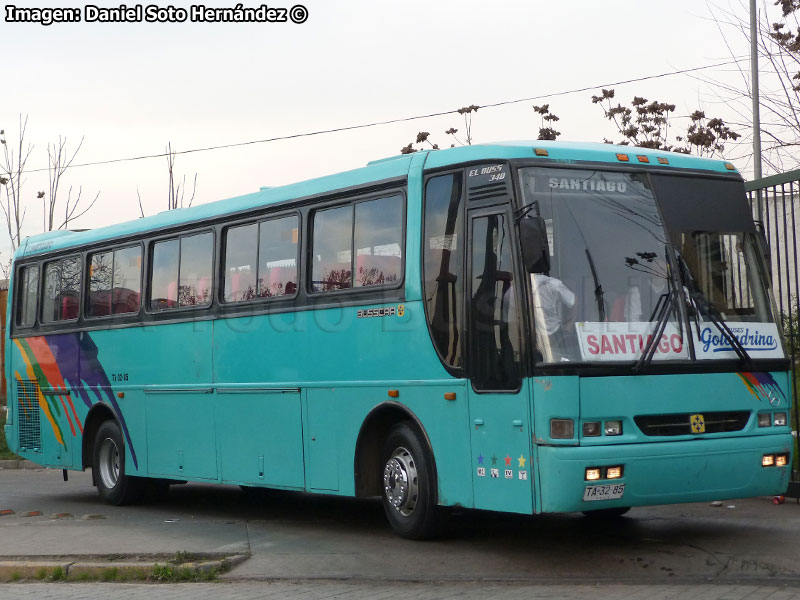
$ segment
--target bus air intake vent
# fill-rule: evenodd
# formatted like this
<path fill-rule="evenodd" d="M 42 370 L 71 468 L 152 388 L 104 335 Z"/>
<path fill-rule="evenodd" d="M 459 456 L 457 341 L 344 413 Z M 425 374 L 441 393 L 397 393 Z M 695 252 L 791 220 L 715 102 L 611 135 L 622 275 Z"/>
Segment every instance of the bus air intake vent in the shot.
<path fill-rule="evenodd" d="M 510 195 L 509 187 L 504 181 L 481 185 L 469 186 L 469 198 L 470 202 L 475 202 L 493 199 L 507 199 Z"/>
<path fill-rule="evenodd" d="M 22 379 L 17 381 L 17 409 L 16 413 L 18 421 L 19 443 L 20 450 L 42 453 L 39 401 L 38 403 L 39 392 L 38 383 L 34 380 Z"/>
<path fill-rule="evenodd" d="M 644 435 L 651 436 L 668 436 L 697 435 L 692 429 L 691 418 L 697 413 L 681 413 L 678 414 L 640 415 L 634 417 L 634 421 Z M 750 417 L 750 411 L 731 411 L 727 412 L 712 412 L 702 413 L 705 434 L 733 432 L 743 430 Z"/>

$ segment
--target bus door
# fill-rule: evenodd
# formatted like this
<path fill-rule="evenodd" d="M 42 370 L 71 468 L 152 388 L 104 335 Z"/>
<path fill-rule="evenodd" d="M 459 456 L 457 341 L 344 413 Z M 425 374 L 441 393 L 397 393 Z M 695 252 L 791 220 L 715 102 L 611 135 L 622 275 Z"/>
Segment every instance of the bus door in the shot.
<path fill-rule="evenodd" d="M 510 211 L 496 207 L 469 212 L 470 255 L 468 259 L 469 277 L 469 291 L 467 301 L 470 386 L 469 393 L 469 424 L 471 429 L 472 471 L 475 508 L 510 512 L 529 513 L 533 511 L 533 483 L 531 457 L 531 431 L 529 404 L 529 384 L 522 376 L 521 335 L 522 329 L 520 317 L 521 291 L 515 277 L 511 232 L 513 220 Z"/>

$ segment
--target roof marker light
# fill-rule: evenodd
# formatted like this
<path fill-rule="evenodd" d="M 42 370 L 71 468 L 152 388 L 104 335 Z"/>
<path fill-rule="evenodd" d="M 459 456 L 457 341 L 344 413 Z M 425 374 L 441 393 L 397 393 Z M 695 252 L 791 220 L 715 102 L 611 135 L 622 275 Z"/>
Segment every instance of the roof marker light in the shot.
<path fill-rule="evenodd" d="M 650 162 L 648 157 L 645 155 L 637 155 L 637 160 L 641 163 L 648 163 Z"/>
<path fill-rule="evenodd" d="M 725 162 L 724 165 L 727 170 L 735 171 L 736 169 L 736 168 L 733 164 L 729 162 Z"/>
<path fill-rule="evenodd" d="M 548 150 L 543 148 L 535 148 L 535 155 L 538 156 L 548 157 L 549 155 Z"/>
<path fill-rule="evenodd" d="M 617 159 L 622 162 L 629 162 L 629 158 L 627 154 L 619 153 L 617 154 L 616 155 Z"/>
<path fill-rule="evenodd" d="M 668 158 L 662 157 L 658 157 L 657 159 L 659 164 L 666 165 L 670 164 Z"/>

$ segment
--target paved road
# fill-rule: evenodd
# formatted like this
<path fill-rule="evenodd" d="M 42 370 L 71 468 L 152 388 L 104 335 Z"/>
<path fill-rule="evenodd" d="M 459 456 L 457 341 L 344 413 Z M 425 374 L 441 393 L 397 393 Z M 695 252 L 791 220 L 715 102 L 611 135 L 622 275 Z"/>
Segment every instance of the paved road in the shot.
<path fill-rule="evenodd" d="M 212 600 L 289 599 L 408 600 L 438 600 L 456 597 L 460 600 L 590 600 L 740 600 L 744 598 L 756 600 L 800 600 L 800 589 L 777 586 L 715 585 L 559 585 L 540 586 L 509 584 L 440 583 L 382 585 L 367 583 L 320 582 L 308 583 L 270 582 L 266 583 L 235 583 L 156 585 L 110 584 L 9 584 L 0 587 L 0 600 L 45 600 L 49 599 L 80 600 L 105 600 L 123 597 L 127 600 L 149 600 L 155 597 L 161 600 Z"/>
<path fill-rule="evenodd" d="M 435 582 L 439 585 L 465 585 L 463 581 L 552 584 L 567 582 L 574 584 L 596 583 L 667 584 L 663 594 L 673 594 L 677 583 L 696 584 L 711 581 L 739 585 L 800 585 L 800 505 L 790 501 L 777 507 L 767 498 L 722 503 L 722 507 L 698 504 L 636 509 L 617 522 L 597 523 L 578 515 L 554 515 L 535 518 L 470 512 L 455 515 L 445 539 L 423 543 L 400 540 L 389 531 L 378 502 L 272 491 L 251 499 L 235 487 L 193 484 L 174 487 L 166 503 L 136 507 L 112 507 L 100 503 L 88 473 L 71 473 L 69 483 L 62 482 L 60 471 L 0 471 L 0 509 L 12 508 L 17 514 L 0 517 L 0 556 L 73 554 L 90 555 L 192 552 L 251 552 L 253 557 L 226 575 L 227 582 L 243 582 L 327 578 L 357 580 L 373 586 L 394 582 L 407 587 L 413 582 Z M 42 511 L 42 516 L 24 517 L 25 511 Z M 54 520 L 54 513 L 68 513 L 73 516 Z M 636 585 L 631 597 L 639 598 Z M 37 588 L 21 586 L 19 592 Z"/>

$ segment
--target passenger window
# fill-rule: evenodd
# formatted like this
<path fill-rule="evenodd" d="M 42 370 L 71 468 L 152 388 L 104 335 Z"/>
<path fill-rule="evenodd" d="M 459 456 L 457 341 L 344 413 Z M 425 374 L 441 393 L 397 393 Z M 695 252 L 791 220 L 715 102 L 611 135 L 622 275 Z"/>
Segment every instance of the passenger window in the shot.
<path fill-rule="evenodd" d="M 397 283 L 402 277 L 402 247 L 403 205 L 401 196 L 396 196 L 357 203 L 355 207 L 355 234 L 356 262 L 355 285 L 359 287 Z"/>
<path fill-rule="evenodd" d="M 181 238 L 180 257 L 179 288 L 178 303 L 180 307 L 209 305 L 211 301 L 211 291 L 213 252 L 213 237 L 211 232 L 187 237 Z"/>
<path fill-rule="evenodd" d="M 225 252 L 225 267 L 224 298 L 225 302 L 237 302 L 255 298 L 257 289 L 258 230 L 258 226 L 254 224 L 227 228 Z"/>
<path fill-rule="evenodd" d="M 180 245 L 178 239 L 155 243 L 153 247 L 151 286 L 150 287 L 150 310 L 163 310 L 177 307 L 178 293 L 178 273 Z"/>
<path fill-rule="evenodd" d="M 87 312 L 87 317 L 101 317 L 111 315 L 111 305 L 113 273 L 113 252 L 105 252 L 92 255 L 90 260 L 89 273 L 89 294 Z"/>
<path fill-rule="evenodd" d="M 311 289 L 315 292 L 326 292 L 350 288 L 352 284 L 352 247 L 353 209 L 351 205 L 318 211 L 314 216 L 313 243 L 313 260 Z"/>
<path fill-rule="evenodd" d="M 433 342 L 445 364 L 455 368 L 463 368 L 463 315 L 464 293 L 463 258 L 464 247 L 463 228 L 462 180 L 460 173 L 437 176 L 428 180 L 425 192 L 423 256 L 424 278 L 424 293 L 427 317 Z"/>
<path fill-rule="evenodd" d="M 23 267 L 19 272 L 20 281 L 18 289 L 18 299 L 19 299 L 17 319 L 17 325 L 23 327 L 30 327 L 35 324 L 38 290 L 39 269 L 38 265 L 34 265 Z"/>
<path fill-rule="evenodd" d="M 140 304 L 141 290 L 141 247 L 135 246 L 114 251 L 112 305 L 112 314 L 122 314 L 138 312 Z"/>
<path fill-rule="evenodd" d="M 298 220 L 297 216 L 293 216 L 262 222 L 259 226 L 259 247 L 258 296 L 263 297 L 293 296 L 296 292 L 298 279 L 297 255 L 298 235 Z"/>
<path fill-rule="evenodd" d="M 403 236 L 403 201 L 400 195 L 358 202 L 354 206 L 350 205 L 318 211 L 314 216 L 311 289 L 315 292 L 327 292 L 354 287 L 363 287 L 395 284 L 402 280 Z"/>
<path fill-rule="evenodd" d="M 150 290 L 150 308 L 157 311 L 183 307 L 207 305 L 211 303 L 213 250 L 213 234 L 204 233 L 156 243 L 153 247 L 153 261 Z"/>
<path fill-rule="evenodd" d="M 135 246 L 109 252 L 96 253 L 90 256 L 89 277 L 89 287 L 87 317 L 101 317 L 110 315 L 135 313 L 139 310 L 141 286 L 141 247 Z"/>
<path fill-rule="evenodd" d="M 42 321 L 46 323 L 77 319 L 80 305 L 80 295 L 81 263 L 79 257 L 71 257 L 47 263 L 45 267 L 45 281 L 43 298 Z"/>

